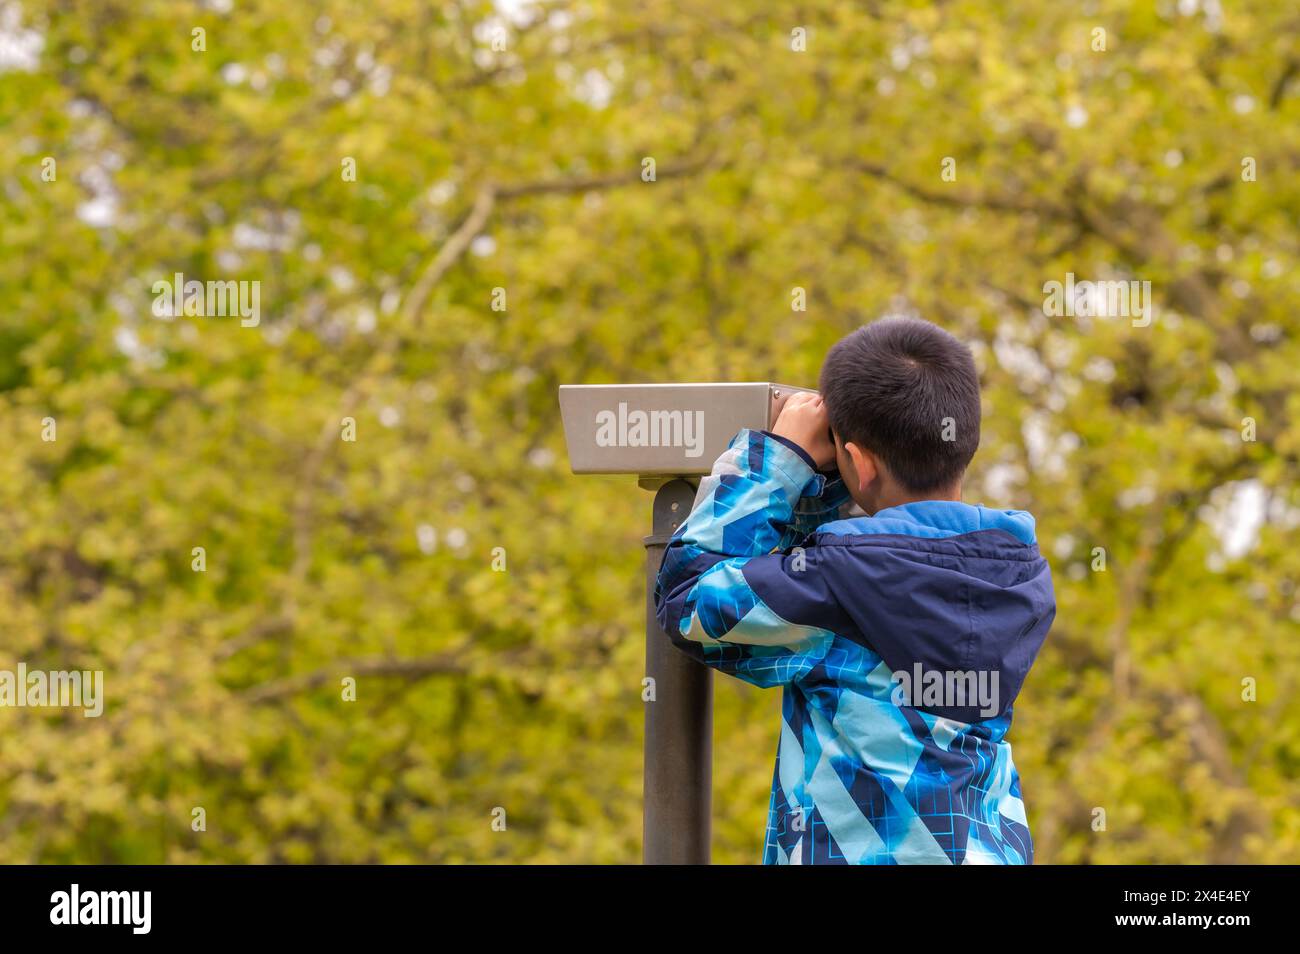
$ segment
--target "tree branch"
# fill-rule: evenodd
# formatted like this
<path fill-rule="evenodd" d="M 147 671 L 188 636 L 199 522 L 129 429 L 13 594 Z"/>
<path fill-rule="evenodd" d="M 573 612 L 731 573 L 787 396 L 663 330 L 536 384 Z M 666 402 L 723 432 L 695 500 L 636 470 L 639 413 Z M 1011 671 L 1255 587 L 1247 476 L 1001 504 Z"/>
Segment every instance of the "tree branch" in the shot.
<path fill-rule="evenodd" d="M 470 212 L 462 223 L 451 235 L 424 269 L 401 305 L 401 319 L 403 324 L 413 323 L 428 296 L 446 272 L 461 256 L 475 237 L 484 227 L 496 203 L 497 191 L 491 184 L 486 184 L 480 188 Z"/>
<path fill-rule="evenodd" d="M 336 678 L 347 676 L 359 677 L 372 676 L 417 679 L 435 675 L 464 674 L 468 672 L 468 668 L 460 657 L 444 654 L 405 659 L 385 657 L 370 657 L 339 661 L 319 670 L 270 682 L 245 690 L 241 695 L 244 700 L 251 703 L 265 703 L 321 687 Z"/>

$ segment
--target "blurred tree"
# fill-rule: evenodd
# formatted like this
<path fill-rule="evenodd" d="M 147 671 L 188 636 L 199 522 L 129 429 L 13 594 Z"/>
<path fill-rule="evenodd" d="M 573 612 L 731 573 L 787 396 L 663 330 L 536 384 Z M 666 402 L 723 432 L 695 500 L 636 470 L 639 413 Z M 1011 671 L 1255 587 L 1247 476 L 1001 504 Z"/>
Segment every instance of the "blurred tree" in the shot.
<path fill-rule="evenodd" d="M 1300 618 L 1297 219 L 1300 214 L 1300 60 L 1295 9 L 1267 2 L 1029 4 L 931 3 L 481 2 L 208 0 L 10 0 L 0 4 L 0 428 L 7 452 L 0 461 L 0 665 L 105 670 L 107 711 L 0 709 L 0 861 L 634 862 L 640 845 L 641 548 L 650 499 L 625 480 L 575 480 L 567 472 L 554 395 L 559 382 L 771 378 L 812 383 L 829 344 L 885 312 L 928 316 L 972 342 L 986 382 L 986 427 L 967 498 L 1033 510 L 1058 579 L 1059 620 L 1019 705 L 1013 739 L 1041 862 L 1300 861 Z M 720 684 L 716 740 L 715 859 L 758 859 L 776 737 L 777 695 Z M 1043 285 L 1066 278 L 1150 281 L 1155 320 L 1047 316 Z M 260 321 L 154 313 L 154 284 L 179 273 L 193 280 L 260 281 Z"/>

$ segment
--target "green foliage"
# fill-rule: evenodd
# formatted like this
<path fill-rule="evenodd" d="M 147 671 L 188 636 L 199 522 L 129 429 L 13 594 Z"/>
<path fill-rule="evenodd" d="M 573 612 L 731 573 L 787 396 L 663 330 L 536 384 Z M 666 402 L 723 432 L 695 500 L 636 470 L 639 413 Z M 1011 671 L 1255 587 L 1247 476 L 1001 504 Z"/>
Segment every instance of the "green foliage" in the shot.
<path fill-rule="evenodd" d="M 639 857 L 642 547 L 650 500 L 629 481 L 568 475 L 555 397 L 559 382 L 718 379 L 814 382 L 825 348 L 848 330 L 887 311 L 926 315 L 973 342 L 986 386 L 985 434 L 966 497 L 1034 511 L 1058 580 L 1059 620 L 1021 699 L 1012 736 L 1041 862 L 1300 861 L 1298 527 L 1300 96 L 1293 10 L 1253 0 L 1217 17 L 1172 3 L 850 3 L 572 2 L 502 19 L 488 2 L 24 0 L 19 25 L 44 39 L 33 64 L 0 66 L 0 620 L 0 665 L 105 670 L 107 711 L 0 709 L 0 862 L 619 862 Z M 715 747 L 715 859 L 757 860 L 776 740 L 777 696 L 720 682 Z M 1042 286 L 1067 275 L 1151 281 L 1156 321 L 1045 317 Z M 261 281 L 261 319 L 153 316 L 153 284 L 173 276 Z M 1269 516 L 1251 549 L 1225 552 L 1214 520 L 1244 486 L 1255 488 Z M 808 311 L 791 312 L 794 287 L 808 290 Z M 1258 181 L 1242 181 L 1243 157 L 1257 160 Z M 206 572 L 191 570 L 192 548 L 206 548 Z M 193 807 L 206 809 L 207 831 L 191 831 Z M 1242 679 L 1257 680 L 1258 701 L 1242 701 Z"/>

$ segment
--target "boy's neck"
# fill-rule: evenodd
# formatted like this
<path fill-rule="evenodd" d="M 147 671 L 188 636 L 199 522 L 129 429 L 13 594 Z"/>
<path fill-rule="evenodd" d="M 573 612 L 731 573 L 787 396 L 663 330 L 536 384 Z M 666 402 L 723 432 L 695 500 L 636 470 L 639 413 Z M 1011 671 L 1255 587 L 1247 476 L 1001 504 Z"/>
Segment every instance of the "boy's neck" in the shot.
<path fill-rule="evenodd" d="M 910 492 L 900 487 L 890 487 L 883 491 L 877 503 L 876 512 L 905 504 L 930 500 L 960 502 L 962 494 L 960 482 L 952 487 L 944 490 L 920 494 Z"/>

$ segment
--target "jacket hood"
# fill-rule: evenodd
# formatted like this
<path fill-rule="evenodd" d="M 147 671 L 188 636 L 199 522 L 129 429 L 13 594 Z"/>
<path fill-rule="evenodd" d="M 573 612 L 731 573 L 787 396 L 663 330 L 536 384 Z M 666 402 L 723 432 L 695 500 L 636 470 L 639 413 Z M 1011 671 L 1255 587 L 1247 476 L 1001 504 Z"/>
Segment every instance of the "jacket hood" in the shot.
<path fill-rule="evenodd" d="M 872 516 L 830 522 L 819 527 L 812 540 L 827 557 L 826 567 L 836 578 L 835 595 L 857 632 L 844 634 L 868 646 L 881 656 L 896 682 L 895 699 L 905 705 L 970 724 L 1008 714 L 1056 613 L 1050 569 L 1037 547 L 1033 517 L 1025 511 L 998 510 L 951 501 L 920 501 L 885 509 Z"/>

